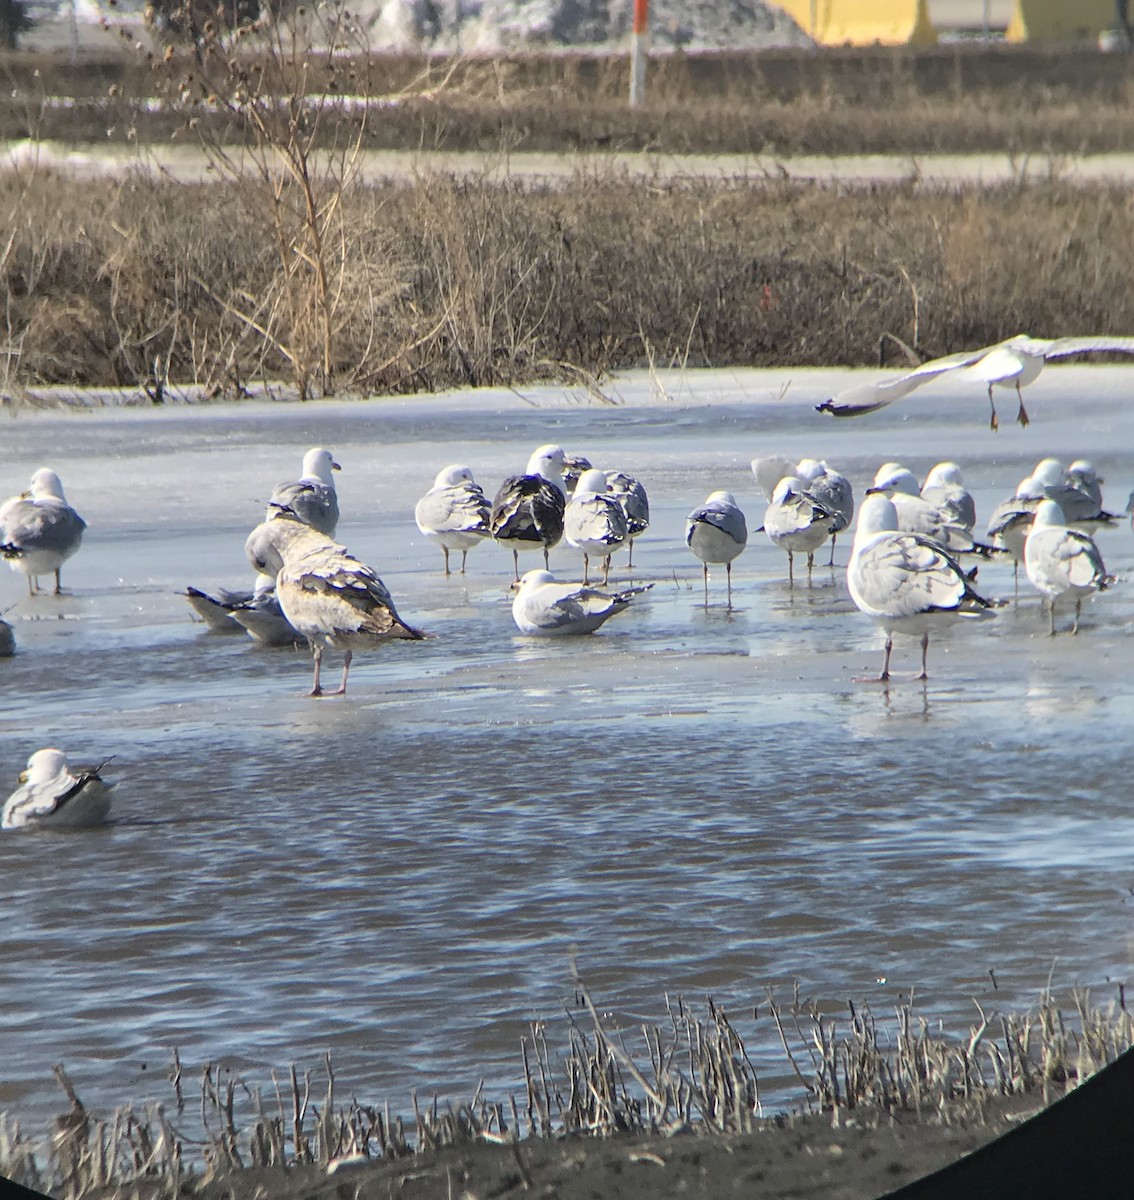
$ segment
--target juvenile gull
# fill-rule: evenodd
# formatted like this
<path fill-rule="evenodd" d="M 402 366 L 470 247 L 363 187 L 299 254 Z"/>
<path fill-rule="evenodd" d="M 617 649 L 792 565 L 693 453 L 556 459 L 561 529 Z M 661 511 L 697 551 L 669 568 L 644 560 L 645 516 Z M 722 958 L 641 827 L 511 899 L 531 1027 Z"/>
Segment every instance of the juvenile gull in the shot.
<path fill-rule="evenodd" d="M 443 550 L 446 576 L 450 575 L 449 550 L 460 550 L 462 554 L 460 573 L 465 573 L 468 550 L 490 536 L 490 507 L 483 491 L 475 482 L 470 467 L 454 464 L 440 470 L 432 488 L 418 502 L 415 508 L 415 520 L 420 531 L 428 538 L 437 542 Z"/>
<path fill-rule="evenodd" d="M 564 453 L 561 447 L 549 444 L 537 448 L 531 456 L 524 474 L 505 478 L 493 501 L 490 517 L 490 532 L 497 542 L 512 548 L 516 580 L 520 578 L 518 567 L 519 551 L 542 549 L 546 567 L 548 563 L 548 550 L 562 538 L 565 503 L 565 494 L 562 477 Z"/>
<path fill-rule="evenodd" d="M 272 516 L 272 506 L 290 508 L 301 521 L 329 537 L 334 537 L 339 517 L 339 505 L 332 472 L 341 469 L 329 450 L 317 447 L 308 450 L 303 458 L 302 473 L 298 481 L 279 485 L 272 493 L 266 518 Z"/>
<path fill-rule="evenodd" d="M 596 631 L 606 620 L 628 608 L 633 596 L 649 589 L 653 584 L 637 586 L 609 594 L 584 586 L 557 582 L 552 574 L 544 569 L 526 572 L 519 583 L 512 607 L 514 621 L 522 634 L 541 637 L 585 634 Z"/>
<path fill-rule="evenodd" d="M 951 622 L 992 616 L 990 602 L 977 594 L 959 565 L 940 544 L 918 534 L 898 531 L 898 513 L 892 501 L 882 494 L 868 495 L 860 509 L 847 576 L 849 590 L 856 606 L 886 633 L 885 656 L 879 681 L 888 681 L 893 634 L 921 635 L 922 665 L 918 679 L 927 679 L 927 650 L 930 631 Z"/>
<path fill-rule="evenodd" d="M 947 461 L 936 464 L 928 473 L 920 491 L 920 497 L 940 510 L 953 523 L 961 526 L 972 534 L 976 521 L 976 510 L 973 498 L 964 485 L 961 469 L 956 463 Z"/>
<path fill-rule="evenodd" d="M 1071 633 L 1078 633 L 1082 601 L 1085 596 L 1104 590 L 1114 582 L 1114 578 L 1106 573 L 1102 558 L 1092 538 L 1086 533 L 1069 527 L 1058 504 L 1047 498 L 1038 505 L 1026 540 L 1024 560 L 1026 573 L 1031 582 L 1042 594 L 1049 611 L 1049 633 L 1055 635 L 1055 603 L 1067 595 L 1075 599 L 1075 615 Z"/>
<path fill-rule="evenodd" d="M 604 560 L 603 586 L 608 583 L 611 555 L 628 542 L 629 532 L 626 516 L 617 499 L 607 493 L 607 476 L 602 470 L 593 469 L 585 472 L 579 479 L 573 494 L 566 504 L 564 519 L 564 536 L 569 545 L 582 552 L 584 560 L 583 585 L 589 584 L 589 561 L 591 554 Z"/>
<path fill-rule="evenodd" d="M 53 572 L 55 576 L 54 594 L 61 594 L 60 566 L 79 549 L 86 523 L 66 501 L 58 474 L 47 468 L 41 468 L 34 473 L 28 490 L 11 498 L 0 507 L 0 553 L 7 559 L 12 570 L 23 573 L 27 578 L 29 595 L 39 590 L 38 576 Z"/>
<path fill-rule="evenodd" d="M 726 491 L 714 491 L 708 496 L 704 505 L 690 513 L 687 519 L 685 540 L 687 545 L 702 562 L 706 603 L 708 596 L 708 564 L 724 563 L 726 567 L 728 599 L 731 603 L 731 563 L 745 549 L 748 534 L 744 515 L 732 494 Z"/>
<path fill-rule="evenodd" d="M 644 484 L 623 471 L 608 471 L 606 474 L 608 489 L 622 509 L 627 521 L 629 557 L 627 566 L 632 566 L 634 542 L 649 526 L 650 518 L 648 497 Z"/>
<path fill-rule="evenodd" d="M 993 387 L 1015 388 L 1019 402 L 1017 419 L 1021 425 L 1029 424 L 1020 389 L 1036 380 L 1047 360 L 1086 352 L 1101 351 L 1134 354 L 1134 337 L 1104 335 L 1039 339 L 1020 334 L 995 345 L 933 359 L 898 377 L 848 389 L 817 406 L 818 411 L 845 417 L 874 411 L 904 397 L 925 383 L 944 373 L 968 367 L 967 377 L 987 384 L 991 412 L 990 427 L 995 431 L 999 424 L 993 397 Z"/>
<path fill-rule="evenodd" d="M 812 576 L 814 552 L 825 542 L 840 518 L 810 492 L 803 480 L 795 476 L 788 476 L 777 483 L 764 518 L 764 529 L 773 544 L 788 553 L 789 583 L 794 583 L 794 553 L 806 553 L 809 584 Z"/>
<path fill-rule="evenodd" d="M 334 694 L 344 694 L 353 653 L 357 649 L 371 649 L 391 640 L 422 640 L 425 635 L 400 620 L 389 592 L 372 568 L 361 562 L 340 545 L 301 522 L 289 509 L 280 509 L 278 517 L 262 526 L 283 563 L 276 580 L 276 592 L 282 611 L 295 629 L 311 643 L 314 659 L 314 675 L 311 696 L 321 696 L 320 671 L 325 647 L 344 651 L 344 665 L 340 686 Z"/>
<path fill-rule="evenodd" d="M 20 787 L 7 799 L 0 820 L 0 828 L 7 829 L 36 826 L 76 828 L 94 826 L 104 822 L 111 804 L 111 785 L 105 784 L 99 773 L 102 766 L 90 769 L 70 768 L 65 754 L 58 749 L 47 748 L 36 751 L 28 760 L 27 768 L 20 776 Z"/>

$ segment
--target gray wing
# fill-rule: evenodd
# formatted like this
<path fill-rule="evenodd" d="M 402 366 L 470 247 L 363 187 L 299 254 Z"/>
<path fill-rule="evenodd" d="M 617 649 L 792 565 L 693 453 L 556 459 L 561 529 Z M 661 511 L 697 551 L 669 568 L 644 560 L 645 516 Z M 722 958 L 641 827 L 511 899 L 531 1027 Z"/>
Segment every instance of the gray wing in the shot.
<path fill-rule="evenodd" d="M 4 543 L 4 554 L 12 558 L 31 551 L 48 551 L 62 554 L 77 548 L 87 524 L 69 505 L 26 500 L 5 506 L 3 526 L 0 530 L 0 543 Z"/>
<path fill-rule="evenodd" d="M 1080 353 L 1103 351 L 1134 354 L 1134 337 L 1101 335 L 1095 336 L 1067 337 L 1052 339 L 1044 352 L 1045 359 L 1058 358 Z"/>
<path fill-rule="evenodd" d="M 931 541 L 914 534 L 892 534 L 866 547 L 855 559 L 853 573 L 854 588 L 871 611 L 893 617 L 910 617 L 933 611 L 955 611 L 965 608 L 986 608 L 989 604 L 972 589 L 956 561 Z"/>
<path fill-rule="evenodd" d="M 322 483 L 302 481 L 281 485 L 275 489 L 268 505 L 290 508 L 306 524 L 330 537 L 334 536 L 339 516 L 339 507 L 336 490 Z M 271 507 L 266 516 L 271 517 Z"/>
<path fill-rule="evenodd" d="M 699 509 L 689 515 L 687 527 L 687 543 L 692 534 L 693 526 L 697 523 L 709 524 L 725 533 L 739 544 L 746 544 L 748 533 L 744 513 L 738 508 L 714 502 Z"/>
<path fill-rule="evenodd" d="M 622 509 L 627 521 L 629 536 L 636 537 L 648 528 L 650 520 L 649 505 L 647 493 L 641 482 L 623 472 L 616 471 L 607 473 L 608 485 L 614 498 Z"/>
<path fill-rule="evenodd" d="M 433 489 L 418 501 L 415 510 L 415 519 L 422 532 L 443 533 L 466 533 L 490 536 L 489 520 L 490 510 L 486 497 L 480 487 L 474 484 Z"/>
<path fill-rule="evenodd" d="M 833 514 L 834 522 L 831 529 L 832 534 L 840 532 L 849 525 L 854 513 L 854 501 L 852 485 L 846 478 L 835 472 L 828 472 L 809 483 L 808 492 Z"/>

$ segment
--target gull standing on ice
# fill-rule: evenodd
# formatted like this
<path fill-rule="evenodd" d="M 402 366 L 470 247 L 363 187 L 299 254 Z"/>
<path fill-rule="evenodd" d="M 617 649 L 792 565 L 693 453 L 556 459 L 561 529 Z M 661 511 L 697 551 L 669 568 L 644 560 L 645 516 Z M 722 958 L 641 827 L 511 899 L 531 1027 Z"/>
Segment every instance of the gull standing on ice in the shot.
<path fill-rule="evenodd" d="M 839 519 L 838 515 L 817 499 L 798 476 L 788 476 L 777 483 L 765 515 L 763 529 L 774 544 L 788 554 L 789 584 L 794 582 L 793 561 L 795 552 L 807 553 L 807 568 L 809 585 L 812 577 L 814 553 L 827 539 Z"/>
<path fill-rule="evenodd" d="M 86 523 L 66 501 L 60 479 L 52 469 L 41 468 L 34 473 L 28 490 L 11 498 L 0 507 L 0 553 L 7 559 L 12 570 L 27 576 L 29 595 L 39 591 L 38 576 L 51 573 L 55 576 L 54 595 L 61 594 L 60 566 L 79 549 Z"/>
<path fill-rule="evenodd" d="M 633 554 L 634 542 L 649 526 L 650 520 L 648 496 L 642 483 L 624 472 L 618 471 L 608 471 L 606 475 L 609 492 L 619 504 L 626 518 L 628 530 L 629 566 L 633 566 Z"/>
<path fill-rule="evenodd" d="M 987 383 L 991 411 L 990 428 L 995 431 L 999 424 L 993 397 L 993 387 L 1015 388 L 1019 402 L 1017 419 L 1022 426 L 1030 422 L 1022 401 L 1021 389 L 1038 378 L 1047 360 L 1094 351 L 1134 354 L 1134 337 L 1101 335 L 1039 339 L 1020 334 L 995 345 L 931 360 L 895 379 L 881 381 L 848 389 L 817 406 L 818 411 L 842 417 L 858 415 L 876 410 L 904 397 L 933 378 L 956 369 L 967 368 L 967 378 Z"/>
<path fill-rule="evenodd" d="M 856 606 L 886 633 L 885 656 L 879 682 L 888 681 L 894 633 L 921 636 L 922 664 L 918 679 L 927 679 L 927 650 L 930 631 L 958 620 L 978 619 L 992 616 L 990 603 L 973 589 L 961 567 L 938 543 L 918 534 L 898 531 L 898 513 L 892 501 L 882 494 L 868 495 L 860 509 L 847 576 L 849 590 Z"/>
<path fill-rule="evenodd" d="M 1088 534 L 1069 527 L 1062 511 L 1055 501 L 1046 498 L 1038 505 L 1026 542 L 1024 559 L 1026 572 L 1030 581 L 1042 593 L 1049 611 L 1049 633 L 1055 635 L 1055 603 L 1065 596 L 1073 596 L 1075 604 L 1075 615 L 1071 633 L 1078 633 L 1083 596 L 1104 590 L 1114 582 L 1114 577 L 1107 575 L 1099 550 Z"/>
<path fill-rule="evenodd" d="M 36 751 L 28 760 L 27 768 L 20 776 L 20 787 L 7 799 L 0 820 L 0 828 L 13 829 L 27 826 L 80 828 L 98 825 L 104 822 L 111 804 L 111 785 L 105 784 L 99 773 L 105 763 L 93 769 L 71 769 L 65 754 L 58 749 L 47 748 Z"/>
<path fill-rule="evenodd" d="M 468 551 L 490 535 L 490 507 L 483 491 L 475 482 L 470 467 L 454 464 L 440 470 L 432 488 L 418 502 L 415 508 L 415 520 L 420 531 L 428 538 L 437 542 L 443 550 L 446 576 L 450 575 L 449 550 L 460 550 L 462 554 L 460 573 L 465 574 Z"/>
<path fill-rule="evenodd" d="M 544 569 L 526 572 L 520 581 L 512 607 L 515 623 L 522 633 L 529 636 L 560 636 L 592 633 L 607 620 L 628 608 L 633 596 L 649 589 L 653 584 L 636 586 L 614 593 L 606 593 L 584 586 L 557 582 L 552 574 Z"/>
<path fill-rule="evenodd" d="M 565 503 L 563 480 L 564 451 L 559 446 L 547 444 L 537 448 L 531 456 L 524 474 L 505 478 L 493 501 L 490 517 L 490 532 L 496 541 L 513 549 L 515 577 L 519 581 L 518 556 L 520 551 L 543 549 L 545 568 L 549 563 L 548 550 L 562 538 Z"/>
<path fill-rule="evenodd" d="M 687 545 L 702 562 L 706 604 L 708 600 L 709 564 L 725 563 L 726 567 L 728 598 L 731 604 L 731 562 L 745 550 L 748 535 L 745 518 L 733 495 L 726 491 L 714 491 L 708 496 L 704 505 L 690 514 L 687 520 L 685 540 Z"/>
<path fill-rule="evenodd" d="M 920 491 L 921 498 L 942 511 L 951 522 L 961 526 L 972 534 L 976 521 L 976 510 L 973 498 L 964 485 L 961 469 L 956 463 L 947 461 L 935 465 L 928 473 Z"/>
<path fill-rule="evenodd" d="M 335 694 L 344 694 L 353 653 L 357 649 L 371 649 L 391 640 L 422 640 L 425 635 L 400 620 L 389 592 L 372 568 L 361 562 L 340 545 L 301 522 L 290 510 L 282 509 L 277 518 L 262 526 L 283 563 L 277 577 L 276 592 L 282 611 L 294 628 L 311 643 L 314 660 L 314 678 L 310 696 L 321 697 L 320 670 L 325 647 L 344 651 L 343 677 Z"/>
<path fill-rule="evenodd" d="M 878 469 L 867 495 L 884 494 L 891 500 L 898 515 L 899 527 L 902 531 L 914 533 L 934 540 L 954 554 L 991 549 L 976 542 L 970 530 L 956 521 L 944 510 L 921 497 L 916 478 L 911 471 L 897 463 L 886 463 Z"/>
<path fill-rule="evenodd" d="M 564 536 L 569 545 L 582 552 L 584 560 L 583 585 L 589 584 L 589 560 L 591 555 L 603 558 L 603 586 L 608 583 L 611 555 L 628 541 L 629 535 L 627 519 L 622 507 L 614 496 L 607 493 L 607 476 L 602 470 L 592 469 L 583 473 L 577 483 L 573 494 L 566 504 L 564 518 Z"/>
<path fill-rule="evenodd" d="M 846 477 L 829 467 L 826 462 L 803 458 L 797 465 L 795 473 L 805 484 L 809 493 L 836 516 L 831 528 L 831 552 L 827 566 L 834 566 L 834 552 L 837 535 L 850 526 L 854 515 L 855 505 L 852 486 Z"/>
<path fill-rule="evenodd" d="M 266 519 L 272 517 L 272 508 L 290 508 L 301 521 L 329 537 L 334 537 L 339 517 L 339 505 L 332 471 L 342 470 L 329 450 L 317 447 L 308 450 L 304 456 L 301 476 L 298 481 L 279 485 L 271 495 Z"/>

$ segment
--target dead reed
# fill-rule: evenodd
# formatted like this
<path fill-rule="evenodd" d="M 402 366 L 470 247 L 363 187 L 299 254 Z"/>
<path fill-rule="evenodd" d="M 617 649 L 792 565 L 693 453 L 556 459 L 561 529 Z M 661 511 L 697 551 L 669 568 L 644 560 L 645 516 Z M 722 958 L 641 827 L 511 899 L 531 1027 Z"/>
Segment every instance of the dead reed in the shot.
<path fill-rule="evenodd" d="M 169 1103 L 122 1108 L 105 1120 L 86 1109 L 62 1066 L 54 1072 L 70 1104 L 47 1139 L 30 1138 L 9 1116 L 0 1116 L 0 1174 L 69 1200 L 102 1188 L 146 1185 L 147 1196 L 176 1198 L 183 1185 L 248 1168 L 318 1163 L 329 1171 L 366 1160 L 399 1158 L 454 1146 L 570 1136 L 750 1133 L 767 1116 L 761 1104 L 757 1069 L 731 1019 L 710 999 L 701 1018 L 679 999 L 667 1002 L 665 1024 L 624 1029 L 601 1017 L 583 986 L 577 982 L 575 1004 L 565 1014 L 566 1047 L 555 1053 L 545 1024 L 534 1024 L 521 1045 L 526 1094 L 503 1103 L 487 1099 L 480 1088 L 466 1104 L 419 1103 L 415 1093 L 412 1120 L 390 1115 L 389 1107 L 339 1099 L 331 1059 L 325 1058 L 320 1078 L 310 1071 L 273 1072 L 267 1091 L 219 1067 L 205 1063 L 192 1102 L 185 1093 L 181 1060 L 174 1052 L 169 1075 L 173 1093 Z M 800 997 L 798 987 L 786 1003 L 769 991 L 765 1010 L 801 1088 L 795 1106 L 840 1120 L 845 1111 L 872 1122 L 900 1112 L 948 1122 L 957 1107 L 969 1121 L 985 1100 L 1027 1094 L 1048 1103 L 1109 1063 L 1134 1044 L 1134 1020 L 1122 1003 L 1096 1008 L 1086 990 L 1074 990 L 1068 1012 L 1046 991 L 1029 1013 L 996 1014 L 977 1006 L 978 1019 L 962 1036 L 947 1036 L 914 1010 L 912 997 L 884 1019 L 851 1003 L 841 1018 Z"/>

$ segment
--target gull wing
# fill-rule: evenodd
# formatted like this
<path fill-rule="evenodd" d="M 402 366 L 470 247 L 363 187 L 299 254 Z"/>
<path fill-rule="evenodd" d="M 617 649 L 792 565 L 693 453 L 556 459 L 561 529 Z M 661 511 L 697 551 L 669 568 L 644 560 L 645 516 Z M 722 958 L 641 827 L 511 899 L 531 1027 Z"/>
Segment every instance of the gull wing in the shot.
<path fill-rule="evenodd" d="M 853 575 L 854 586 L 863 602 L 875 613 L 891 617 L 913 617 L 927 612 L 985 608 L 990 605 L 972 589 L 957 562 L 932 541 L 913 534 L 889 534 L 864 548 L 856 557 Z"/>
<path fill-rule="evenodd" d="M 1100 336 L 1067 337 L 1052 339 L 1043 354 L 1047 359 L 1064 357 L 1075 354 L 1096 351 L 1134 354 L 1134 337 L 1124 336 Z"/>

